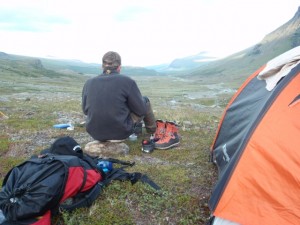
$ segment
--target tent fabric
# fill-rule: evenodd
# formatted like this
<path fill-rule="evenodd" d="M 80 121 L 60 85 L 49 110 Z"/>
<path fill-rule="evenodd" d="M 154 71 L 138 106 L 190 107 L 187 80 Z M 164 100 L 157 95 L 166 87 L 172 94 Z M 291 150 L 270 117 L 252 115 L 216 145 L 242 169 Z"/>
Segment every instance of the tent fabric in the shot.
<path fill-rule="evenodd" d="M 257 79 L 257 75 L 265 66 L 256 71 L 241 87 L 228 105 L 222 118 L 211 150 L 219 171 L 219 177 L 209 201 L 209 206 L 214 216 L 235 222 L 243 225 L 280 224 L 300 224 L 300 153 L 299 149 L 300 143 L 300 67 L 298 63 L 270 92 L 265 87 L 265 81 Z"/>
<path fill-rule="evenodd" d="M 290 72 L 290 70 L 300 63 L 300 46 L 297 47 L 292 49 L 280 55 L 269 61 L 264 69 L 258 74 L 257 79 L 261 79 L 266 81 L 266 89 L 270 91 L 274 88 L 279 80 Z"/>

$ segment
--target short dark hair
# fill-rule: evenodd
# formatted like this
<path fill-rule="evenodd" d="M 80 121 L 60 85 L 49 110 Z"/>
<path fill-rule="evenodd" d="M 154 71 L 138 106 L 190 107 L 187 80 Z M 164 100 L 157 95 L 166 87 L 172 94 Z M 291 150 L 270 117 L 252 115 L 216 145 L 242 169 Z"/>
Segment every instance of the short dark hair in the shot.
<path fill-rule="evenodd" d="M 117 69 L 117 67 L 121 65 L 121 59 L 120 55 L 116 52 L 112 51 L 108 51 L 110 52 L 105 53 L 102 59 L 102 65 L 103 69 L 107 68 L 111 70 L 116 69 Z"/>

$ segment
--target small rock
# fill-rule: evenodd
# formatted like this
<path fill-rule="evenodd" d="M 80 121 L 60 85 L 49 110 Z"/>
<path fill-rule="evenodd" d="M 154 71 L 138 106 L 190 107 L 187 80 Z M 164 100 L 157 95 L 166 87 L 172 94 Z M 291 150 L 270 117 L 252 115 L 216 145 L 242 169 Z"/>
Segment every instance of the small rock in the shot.
<path fill-rule="evenodd" d="M 93 141 L 91 142 L 90 142 L 85 145 L 84 152 L 94 157 L 112 157 L 120 155 L 127 155 L 129 152 L 129 146 L 122 142 L 117 143 L 111 142 L 107 142 Z"/>
<path fill-rule="evenodd" d="M 190 121 L 183 121 L 183 126 L 189 128 L 191 128 L 193 125 L 194 124 Z"/>
<path fill-rule="evenodd" d="M 0 111 L 0 119 L 8 119 L 9 117 L 5 115 L 5 114 Z"/>

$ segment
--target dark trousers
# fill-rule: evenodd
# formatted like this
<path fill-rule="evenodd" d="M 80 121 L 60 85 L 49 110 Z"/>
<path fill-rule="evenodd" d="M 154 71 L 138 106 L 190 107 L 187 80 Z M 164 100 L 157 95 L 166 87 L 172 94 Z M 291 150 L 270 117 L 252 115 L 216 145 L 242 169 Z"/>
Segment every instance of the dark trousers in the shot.
<path fill-rule="evenodd" d="M 137 114 L 131 113 L 131 117 L 135 125 L 135 127 L 143 121 L 144 121 L 145 126 L 147 133 L 151 133 L 151 134 L 155 133 L 156 129 L 156 120 L 152 109 L 151 104 L 148 98 L 149 97 L 144 96 L 144 100 L 146 104 L 146 115 L 142 117 L 135 115 Z"/>

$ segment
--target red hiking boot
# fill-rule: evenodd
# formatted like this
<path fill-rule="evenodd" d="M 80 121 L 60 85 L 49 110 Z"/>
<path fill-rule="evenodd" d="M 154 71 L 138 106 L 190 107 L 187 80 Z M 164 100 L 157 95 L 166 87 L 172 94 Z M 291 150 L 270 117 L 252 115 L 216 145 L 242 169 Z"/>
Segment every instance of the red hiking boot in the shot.
<path fill-rule="evenodd" d="M 166 121 L 168 122 L 164 123 L 166 124 L 165 132 L 162 138 L 155 142 L 155 148 L 160 149 L 168 149 L 176 146 L 179 145 L 180 141 L 179 138 L 178 127 L 175 123 Z"/>
<path fill-rule="evenodd" d="M 166 127 L 166 123 L 164 121 L 160 120 L 156 120 L 156 132 L 154 134 L 154 141 L 157 141 L 163 137 L 165 133 Z"/>

